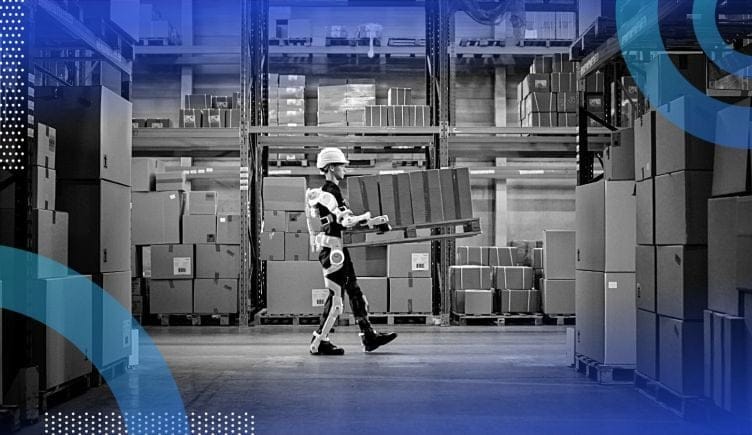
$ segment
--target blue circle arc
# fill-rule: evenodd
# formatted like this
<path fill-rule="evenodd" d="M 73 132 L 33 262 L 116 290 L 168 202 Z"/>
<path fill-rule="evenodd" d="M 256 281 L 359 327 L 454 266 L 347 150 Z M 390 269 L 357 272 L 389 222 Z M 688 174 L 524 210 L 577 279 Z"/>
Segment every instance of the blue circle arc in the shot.
<path fill-rule="evenodd" d="M 749 106 L 736 105 L 727 103 L 708 96 L 689 83 L 672 62 L 660 62 L 650 65 L 648 60 L 640 60 L 635 56 L 630 56 L 629 51 L 644 51 L 644 47 L 650 47 L 659 52 L 667 52 L 661 35 L 658 14 L 658 0 L 645 0 L 638 2 L 627 0 L 617 0 L 617 33 L 626 64 L 633 78 L 644 94 L 661 115 L 683 130 L 705 141 L 735 148 L 748 149 L 750 145 L 750 125 L 752 121 L 751 110 Z M 670 102 L 683 96 L 684 110 L 671 110 Z M 696 0 L 696 2 L 705 3 L 715 6 L 715 0 Z M 642 31 L 634 31 L 638 25 L 644 25 Z M 712 24 L 718 30 L 714 20 Z"/>
<path fill-rule="evenodd" d="M 752 77 L 752 70 L 746 69 L 752 65 L 752 56 L 733 50 L 720 34 L 716 21 L 716 1 L 710 0 L 694 0 L 692 19 L 694 30 L 698 41 L 703 50 L 707 53 L 711 53 L 722 49 L 723 53 L 719 53 L 719 55 L 710 57 L 711 61 L 725 71 L 740 76 L 749 78 Z"/>
<path fill-rule="evenodd" d="M 85 276 L 81 275 L 54 261 L 32 253 L 0 245 L 0 307 L 31 318 L 55 330 L 81 351 L 101 373 L 117 402 L 129 433 L 140 433 L 135 417 L 140 413 L 153 412 L 178 416 L 177 425 L 171 432 L 189 434 L 189 426 L 183 402 L 173 376 L 160 351 L 143 328 L 133 318 L 130 312 L 112 296 Z M 117 343 L 122 346 L 130 347 L 129 341 L 122 338 L 130 333 L 132 325 L 139 330 L 139 365 L 118 376 L 105 369 L 111 362 L 108 355 L 110 350 L 95 343 Z M 35 276 L 58 277 L 47 281 L 27 278 L 26 270 L 33 270 Z"/>

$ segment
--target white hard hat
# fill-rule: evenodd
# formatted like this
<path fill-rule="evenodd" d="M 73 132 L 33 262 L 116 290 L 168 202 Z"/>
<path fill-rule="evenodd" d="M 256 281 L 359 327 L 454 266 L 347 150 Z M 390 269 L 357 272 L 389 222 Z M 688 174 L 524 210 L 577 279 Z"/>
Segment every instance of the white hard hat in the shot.
<path fill-rule="evenodd" d="M 343 152 L 338 148 L 329 147 L 331 148 L 325 148 L 321 150 L 317 157 L 317 163 L 316 165 L 318 169 L 322 170 L 331 164 L 348 164 L 349 162 L 346 158 Z"/>

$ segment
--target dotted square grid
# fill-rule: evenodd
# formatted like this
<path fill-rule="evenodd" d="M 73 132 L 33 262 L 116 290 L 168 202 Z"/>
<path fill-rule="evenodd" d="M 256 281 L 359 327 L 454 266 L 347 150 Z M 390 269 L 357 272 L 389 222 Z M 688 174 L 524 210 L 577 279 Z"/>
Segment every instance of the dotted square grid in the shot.
<path fill-rule="evenodd" d="M 26 58 L 25 54 L 26 38 L 25 12 L 23 8 L 25 0 L 1 0 L 0 5 L 0 170 L 19 170 L 24 169 L 24 159 L 26 152 L 29 121 L 27 114 L 27 93 L 25 75 L 29 73 L 25 69 Z"/>
<path fill-rule="evenodd" d="M 120 414 L 116 412 L 91 412 L 75 413 L 47 412 L 44 417 L 44 433 L 48 435 L 63 434 L 118 434 L 175 434 L 179 426 L 180 419 L 187 417 L 191 434 L 242 435 L 255 435 L 255 417 L 246 412 L 212 413 L 203 413 L 191 412 L 186 415 L 180 414 L 145 412 Z M 126 429 L 126 420 L 130 430 Z"/>

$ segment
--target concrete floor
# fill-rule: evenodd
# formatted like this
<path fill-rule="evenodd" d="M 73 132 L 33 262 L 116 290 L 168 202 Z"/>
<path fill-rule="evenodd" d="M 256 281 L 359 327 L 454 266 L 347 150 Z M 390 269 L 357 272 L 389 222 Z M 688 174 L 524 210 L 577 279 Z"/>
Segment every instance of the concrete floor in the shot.
<path fill-rule="evenodd" d="M 339 327 L 332 340 L 347 349 L 344 357 L 313 357 L 307 351 L 311 327 L 298 328 L 263 326 L 243 331 L 230 327 L 188 327 L 152 328 L 148 330 L 164 355 L 181 390 L 188 412 L 248 412 L 254 415 L 256 434 L 368 434 L 439 433 L 576 434 L 647 434 L 730 433 L 692 425 L 650 401 L 629 385 L 609 386 L 594 384 L 567 366 L 565 359 L 565 333 L 561 327 L 396 327 L 401 336 L 389 346 L 370 354 L 362 353 L 354 327 Z M 94 389 L 56 408 L 54 412 L 117 411 L 114 400 L 106 386 Z M 23 429 L 22 434 L 44 432 L 41 424 Z"/>

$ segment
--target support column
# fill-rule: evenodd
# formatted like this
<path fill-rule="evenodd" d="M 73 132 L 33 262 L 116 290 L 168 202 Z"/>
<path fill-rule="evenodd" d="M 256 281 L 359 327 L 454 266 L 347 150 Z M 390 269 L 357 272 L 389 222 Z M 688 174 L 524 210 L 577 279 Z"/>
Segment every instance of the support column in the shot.
<path fill-rule="evenodd" d="M 507 178 L 495 180 L 495 223 L 494 227 L 495 235 L 495 246 L 508 246 L 508 201 Z M 507 166 L 507 158 L 496 158 L 495 167 L 503 167 Z"/>
<path fill-rule="evenodd" d="M 188 46 L 193 45 L 194 30 L 193 13 L 193 0 L 181 0 L 181 35 L 183 44 Z M 186 65 L 181 67 L 181 107 L 185 108 L 185 96 L 193 93 L 193 67 L 189 65 Z"/>

